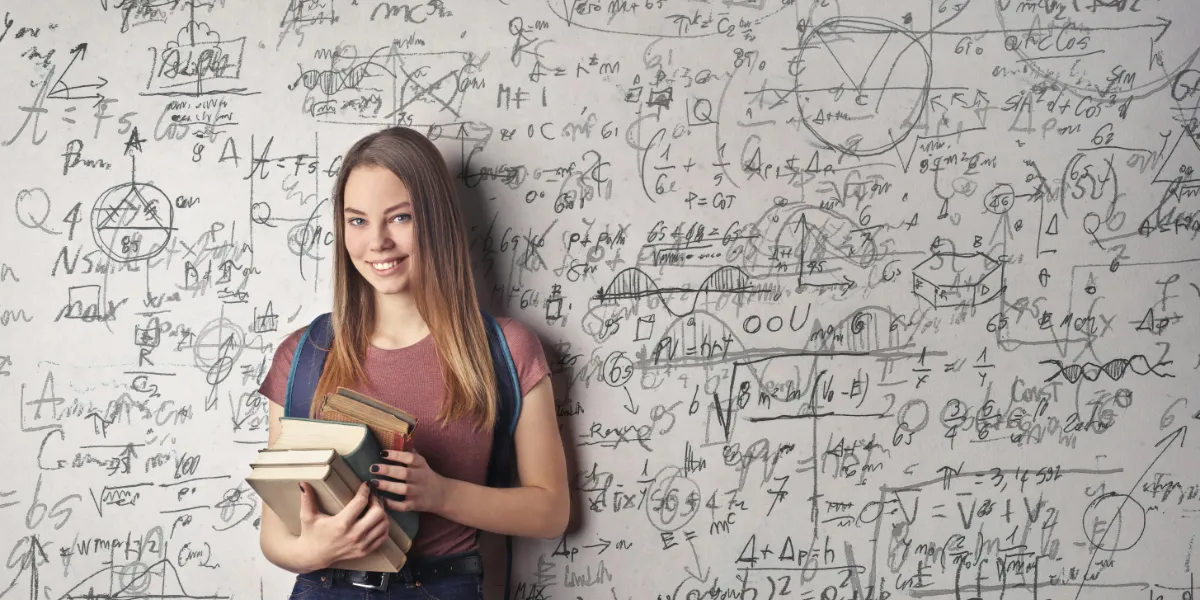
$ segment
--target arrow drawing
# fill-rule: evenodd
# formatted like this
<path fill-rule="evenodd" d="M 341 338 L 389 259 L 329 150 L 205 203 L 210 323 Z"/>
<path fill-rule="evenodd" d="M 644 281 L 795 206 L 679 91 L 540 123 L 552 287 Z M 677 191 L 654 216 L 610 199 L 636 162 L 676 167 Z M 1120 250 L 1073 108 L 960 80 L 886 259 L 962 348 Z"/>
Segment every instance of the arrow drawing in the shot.
<path fill-rule="evenodd" d="M 640 409 L 640 408 L 634 405 L 631 395 L 628 391 L 627 387 L 623 386 L 623 390 L 624 390 L 629 400 L 628 404 L 622 406 L 629 412 L 636 415 Z"/>
<path fill-rule="evenodd" d="M 92 89 L 96 91 L 108 84 L 108 80 L 99 76 L 100 84 L 87 84 L 75 86 L 69 86 L 62 81 L 65 76 L 76 61 L 82 59 L 86 54 L 88 44 L 84 41 L 69 51 L 72 56 L 71 60 L 52 86 L 48 98 L 73 100 L 74 99 L 87 99 L 96 98 L 100 103 L 106 98 L 102 95 L 97 93 L 89 95 L 73 95 L 72 91 Z"/>
<path fill-rule="evenodd" d="M 1129 499 L 1131 494 L 1137 490 L 1143 480 L 1157 462 L 1175 442 L 1177 438 L 1182 449 L 1188 427 L 1184 425 L 1169 434 L 1155 444 L 1156 448 L 1161 446 L 1162 448 L 1131 487 L 1130 491 L 1121 502 L 1112 518 L 1108 520 L 1109 524 L 1118 518 Z M 1095 541 L 1091 557 L 1088 562 L 1075 595 L 1075 600 L 1077 600 L 1087 582 L 1091 567 L 1095 563 L 1095 558 L 1102 546 L 1106 537 L 1113 527 L 1106 527 L 1099 540 Z"/>
<path fill-rule="evenodd" d="M 601 547 L 597 554 L 601 554 L 610 546 L 611 542 L 602 538 L 599 538 L 601 543 L 599 544 L 584 545 L 583 548 L 588 548 Z"/>

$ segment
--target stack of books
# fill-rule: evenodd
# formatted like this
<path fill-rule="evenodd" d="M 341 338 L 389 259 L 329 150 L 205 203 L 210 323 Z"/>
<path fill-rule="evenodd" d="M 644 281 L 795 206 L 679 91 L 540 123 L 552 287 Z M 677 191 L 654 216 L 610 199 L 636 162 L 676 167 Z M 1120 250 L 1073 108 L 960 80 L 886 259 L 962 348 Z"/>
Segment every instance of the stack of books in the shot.
<path fill-rule="evenodd" d="M 409 447 L 417 419 L 409 413 L 348 389 L 339 387 L 336 393 L 328 394 L 320 402 L 320 419 L 282 417 L 279 437 L 271 448 L 261 450 L 251 464 L 251 472 L 246 481 L 283 521 L 293 535 L 300 535 L 300 482 L 307 482 L 315 493 L 319 510 L 327 514 L 336 514 L 352 499 L 363 481 L 385 478 L 370 472 L 370 466 L 380 462 L 382 449 L 402 451 Z M 406 561 L 406 555 L 418 530 L 418 516 L 415 512 L 389 510 L 389 536 L 375 551 L 364 557 L 340 561 L 331 566 L 346 569 L 398 572 Z M 403 501 L 403 496 L 381 491 L 382 496 Z"/>

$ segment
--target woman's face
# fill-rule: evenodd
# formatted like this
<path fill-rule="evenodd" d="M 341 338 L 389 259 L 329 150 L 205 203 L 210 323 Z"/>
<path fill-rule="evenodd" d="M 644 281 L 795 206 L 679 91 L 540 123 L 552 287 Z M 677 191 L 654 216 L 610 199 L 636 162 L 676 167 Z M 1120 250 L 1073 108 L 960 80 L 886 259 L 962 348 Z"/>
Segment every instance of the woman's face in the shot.
<path fill-rule="evenodd" d="M 408 190 L 401 180 L 385 167 L 367 165 L 354 168 L 348 177 L 344 192 L 344 210 L 342 214 L 345 246 L 351 261 L 365 279 L 381 294 L 395 294 L 408 292 L 412 276 L 412 254 L 415 250 L 412 200 Z"/>

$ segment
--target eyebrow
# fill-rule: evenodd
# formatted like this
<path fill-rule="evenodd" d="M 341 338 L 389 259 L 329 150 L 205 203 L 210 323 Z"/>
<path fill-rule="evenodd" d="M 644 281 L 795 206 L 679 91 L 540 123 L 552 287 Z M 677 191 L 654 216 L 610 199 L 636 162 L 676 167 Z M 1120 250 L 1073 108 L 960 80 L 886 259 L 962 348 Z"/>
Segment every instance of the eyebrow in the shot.
<path fill-rule="evenodd" d="M 384 211 L 385 215 L 402 208 L 411 207 L 411 203 L 408 201 L 404 201 L 390 207 Z M 346 207 L 344 209 L 344 213 L 351 213 L 366 216 L 366 213 L 357 209 Z"/>

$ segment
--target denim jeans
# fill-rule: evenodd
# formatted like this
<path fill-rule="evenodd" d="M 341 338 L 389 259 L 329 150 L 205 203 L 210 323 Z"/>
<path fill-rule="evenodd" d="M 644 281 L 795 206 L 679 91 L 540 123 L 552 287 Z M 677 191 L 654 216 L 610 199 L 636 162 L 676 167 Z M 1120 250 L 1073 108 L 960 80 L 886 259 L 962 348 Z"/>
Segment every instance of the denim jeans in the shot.
<path fill-rule="evenodd" d="M 466 574 L 441 576 L 425 581 L 419 581 L 404 577 L 401 573 L 393 573 L 387 591 L 377 591 L 355 586 L 343 581 L 333 583 L 325 570 L 298 575 L 288 600 L 483 600 L 483 574 Z"/>

